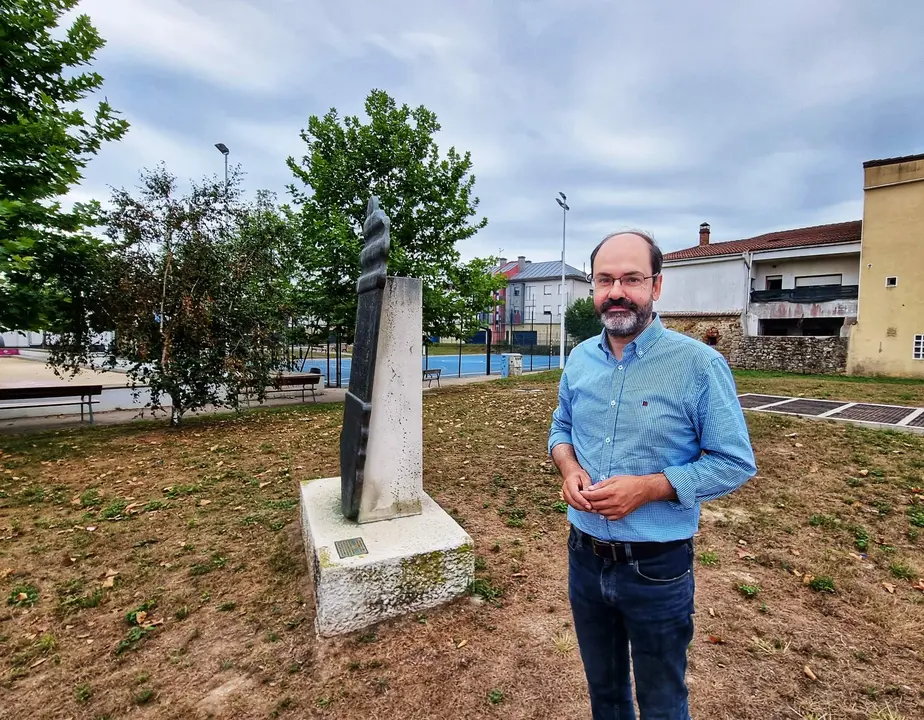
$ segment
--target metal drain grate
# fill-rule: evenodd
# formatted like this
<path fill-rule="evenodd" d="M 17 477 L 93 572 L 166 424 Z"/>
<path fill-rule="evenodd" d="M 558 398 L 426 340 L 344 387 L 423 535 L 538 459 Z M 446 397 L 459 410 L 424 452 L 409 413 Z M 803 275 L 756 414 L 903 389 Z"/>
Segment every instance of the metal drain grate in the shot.
<path fill-rule="evenodd" d="M 910 422 L 909 421 L 908 426 L 917 427 L 924 427 L 924 413 Z"/>
<path fill-rule="evenodd" d="M 744 408 L 752 408 L 757 407 L 771 403 L 778 402 L 785 400 L 787 398 L 762 395 L 744 395 L 739 398 L 740 405 Z"/>
<path fill-rule="evenodd" d="M 770 411 L 782 413 L 802 414 L 809 415 L 819 415 L 823 413 L 842 406 L 847 403 L 842 402 L 819 400 L 797 400 L 767 409 Z"/>
<path fill-rule="evenodd" d="M 858 404 L 843 411 L 830 415 L 834 419 L 843 419 L 895 424 L 913 412 L 915 408 L 906 407 L 862 404 Z"/>

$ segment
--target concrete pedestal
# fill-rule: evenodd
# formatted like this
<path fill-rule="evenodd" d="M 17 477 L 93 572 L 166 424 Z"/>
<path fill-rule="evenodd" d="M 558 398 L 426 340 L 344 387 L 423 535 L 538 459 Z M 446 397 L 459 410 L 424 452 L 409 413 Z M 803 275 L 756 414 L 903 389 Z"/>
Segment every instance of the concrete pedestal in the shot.
<path fill-rule="evenodd" d="M 340 477 L 302 481 L 300 491 L 302 532 L 316 593 L 316 632 L 324 637 L 355 631 L 386 619 L 440 605 L 462 594 L 474 577 L 474 555 L 472 538 L 426 494 L 421 494 L 421 514 L 374 522 L 359 523 L 347 520 L 342 516 Z"/>

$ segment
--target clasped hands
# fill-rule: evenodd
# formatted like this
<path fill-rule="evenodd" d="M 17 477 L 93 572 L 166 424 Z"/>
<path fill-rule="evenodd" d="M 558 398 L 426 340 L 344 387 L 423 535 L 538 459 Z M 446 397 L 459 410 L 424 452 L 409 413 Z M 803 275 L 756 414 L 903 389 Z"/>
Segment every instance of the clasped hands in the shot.
<path fill-rule="evenodd" d="M 616 520 L 626 516 L 646 503 L 670 497 L 673 493 L 673 489 L 664 474 L 638 476 L 626 475 L 613 476 L 594 485 L 584 469 L 575 469 L 565 475 L 562 487 L 562 498 L 571 506 L 578 510 L 597 513 L 610 520 Z"/>

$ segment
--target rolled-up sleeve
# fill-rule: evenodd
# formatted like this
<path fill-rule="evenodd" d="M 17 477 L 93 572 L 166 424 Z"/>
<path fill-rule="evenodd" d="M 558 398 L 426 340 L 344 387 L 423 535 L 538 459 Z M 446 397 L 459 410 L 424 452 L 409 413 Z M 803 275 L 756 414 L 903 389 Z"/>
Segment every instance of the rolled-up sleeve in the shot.
<path fill-rule="evenodd" d="M 688 509 L 699 503 L 727 495 L 741 486 L 757 472 L 754 454 L 743 412 L 738 400 L 733 376 L 724 358 L 714 358 L 708 366 L 697 384 L 694 397 L 696 429 L 702 451 L 701 456 L 690 462 L 666 468 L 662 471 L 675 490 L 678 500 L 669 504 L 677 509 Z"/>
<path fill-rule="evenodd" d="M 553 413 L 549 435 L 548 450 L 550 454 L 556 445 L 563 444 L 573 444 L 572 434 L 571 396 L 568 384 L 568 375 L 566 370 L 562 375 L 559 385 L 558 400 L 558 406 Z"/>

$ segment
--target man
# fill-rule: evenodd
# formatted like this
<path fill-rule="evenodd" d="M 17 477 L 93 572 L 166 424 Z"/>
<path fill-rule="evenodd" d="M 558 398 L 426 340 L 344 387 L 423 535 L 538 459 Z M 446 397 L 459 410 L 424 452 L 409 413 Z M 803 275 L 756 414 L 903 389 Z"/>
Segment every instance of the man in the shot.
<path fill-rule="evenodd" d="M 635 719 L 630 674 L 630 654 L 641 720 L 690 720 L 686 682 L 687 649 L 693 637 L 694 590 L 692 538 L 698 528 L 700 503 L 732 492 L 756 473 L 753 451 L 731 373 L 724 358 L 708 345 L 665 328 L 652 308 L 662 288 L 662 254 L 652 238 L 638 231 L 608 235 L 590 255 L 595 310 L 604 327 L 601 335 L 581 343 L 572 351 L 560 382 L 559 403 L 552 420 L 548 449 L 563 478 L 562 494 L 569 506 L 569 596 L 595 720 Z"/>

